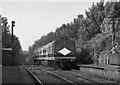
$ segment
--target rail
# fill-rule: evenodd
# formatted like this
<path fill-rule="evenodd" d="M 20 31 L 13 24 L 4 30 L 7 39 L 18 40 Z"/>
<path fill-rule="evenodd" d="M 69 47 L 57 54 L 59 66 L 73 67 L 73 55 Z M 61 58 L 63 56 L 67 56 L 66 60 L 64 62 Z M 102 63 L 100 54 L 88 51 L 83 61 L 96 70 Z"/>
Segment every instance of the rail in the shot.
<path fill-rule="evenodd" d="M 51 74 L 56 77 L 68 82 L 69 83 L 73 85 L 77 85 L 77 84 L 69 80 L 58 75 L 50 71 L 46 70 L 42 68 L 40 68 L 36 66 L 35 67 L 44 71 Z"/>
<path fill-rule="evenodd" d="M 97 76 L 92 74 L 86 73 L 79 71 L 79 74 L 77 71 L 79 70 L 69 71 L 65 71 L 63 72 L 62 70 L 58 70 L 60 71 L 56 71 L 58 72 L 56 73 L 63 74 L 65 73 L 70 75 L 73 74 L 74 76 L 78 76 L 79 79 L 86 82 L 91 83 L 99 83 L 105 81 L 103 82 L 114 83 L 118 83 L 116 81 L 112 80 L 102 77 Z M 37 68 L 42 69 L 40 67 L 36 66 Z M 85 77 L 88 76 L 90 77 L 90 78 Z M 95 79 L 91 79 L 92 76 L 92 78 L 93 78 Z M 50 72 L 50 71 L 49 70 L 49 72 Z M 102 81 L 99 81 L 100 80 Z"/>
<path fill-rule="evenodd" d="M 29 70 L 25 65 L 24 67 L 30 74 L 36 81 L 38 85 L 43 85 L 41 81 L 35 76 L 33 72 Z"/>

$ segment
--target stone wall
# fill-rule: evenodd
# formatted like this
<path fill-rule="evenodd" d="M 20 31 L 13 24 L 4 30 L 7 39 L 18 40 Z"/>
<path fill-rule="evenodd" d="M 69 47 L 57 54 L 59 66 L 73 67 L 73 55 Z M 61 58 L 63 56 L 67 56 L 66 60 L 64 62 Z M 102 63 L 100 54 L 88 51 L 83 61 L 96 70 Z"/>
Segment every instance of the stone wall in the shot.
<path fill-rule="evenodd" d="M 80 67 L 80 70 L 86 73 L 91 73 L 96 75 L 97 76 L 101 77 L 112 80 L 116 81 L 120 81 L 119 79 L 120 77 L 120 72 L 119 71 L 114 69 L 115 70 L 111 70 L 101 69 L 92 68 L 88 67 L 90 68 L 86 67 Z"/>
<path fill-rule="evenodd" d="M 116 53 L 113 53 L 113 54 L 107 51 L 102 51 L 100 54 L 99 59 L 99 63 L 100 65 L 105 64 L 118 65 L 120 65 L 120 56 L 119 58 L 120 54 Z"/>
<path fill-rule="evenodd" d="M 110 53 L 106 51 L 102 51 L 100 54 L 99 59 L 99 64 L 109 64 L 109 57 Z"/>

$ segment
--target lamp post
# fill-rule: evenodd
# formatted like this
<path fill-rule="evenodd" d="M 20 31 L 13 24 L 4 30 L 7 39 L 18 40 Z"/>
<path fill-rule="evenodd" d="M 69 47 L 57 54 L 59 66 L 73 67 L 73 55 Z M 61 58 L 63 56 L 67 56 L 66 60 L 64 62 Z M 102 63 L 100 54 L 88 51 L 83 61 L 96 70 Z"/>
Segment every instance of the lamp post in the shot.
<path fill-rule="evenodd" d="M 13 28 L 15 25 L 15 21 L 12 21 L 11 32 L 12 30 L 12 65 L 14 65 L 13 52 L 13 43 L 14 39 L 13 34 Z"/>

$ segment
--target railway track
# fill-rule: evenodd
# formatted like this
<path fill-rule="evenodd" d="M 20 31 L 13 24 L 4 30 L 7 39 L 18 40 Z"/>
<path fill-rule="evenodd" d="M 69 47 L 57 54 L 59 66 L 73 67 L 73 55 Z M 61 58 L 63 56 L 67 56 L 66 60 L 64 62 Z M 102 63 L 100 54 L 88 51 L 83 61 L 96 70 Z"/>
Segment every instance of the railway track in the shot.
<path fill-rule="evenodd" d="M 96 83 L 94 84 L 106 83 L 113 84 L 118 83 L 118 82 L 107 79 L 100 77 L 90 74 L 86 74 L 82 72 L 77 70 L 66 71 L 58 70 L 53 69 L 55 68 L 49 67 L 48 68 L 41 66 L 43 67 L 39 66 L 34 66 L 37 68 L 42 68 L 48 70 L 46 71 L 51 71 L 60 76 L 62 76 L 62 77 L 74 82 L 77 84 L 82 83 Z"/>
<path fill-rule="evenodd" d="M 29 72 L 30 74 L 35 80 L 35 85 L 44 85 L 42 83 L 34 73 L 29 69 L 25 66 L 23 67 L 27 70 L 28 74 Z"/>
<path fill-rule="evenodd" d="M 50 85 L 48 84 L 52 85 L 56 84 L 54 85 L 62 85 L 60 84 L 65 85 L 78 85 L 72 81 L 68 80 L 69 79 L 64 78 L 61 76 L 52 72 L 42 68 L 38 68 L 34 66 L 30 67 L 32 66 L 26 67 L 25 65 L 25 68 L 34 78 L 37 82 L 37 85 Z"/>

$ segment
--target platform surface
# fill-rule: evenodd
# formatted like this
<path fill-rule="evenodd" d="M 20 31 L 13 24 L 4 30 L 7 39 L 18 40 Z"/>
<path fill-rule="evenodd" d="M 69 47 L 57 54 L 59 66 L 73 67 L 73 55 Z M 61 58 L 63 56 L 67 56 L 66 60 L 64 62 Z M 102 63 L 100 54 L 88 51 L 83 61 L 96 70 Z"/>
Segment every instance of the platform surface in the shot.
<path fill-rule="evenodd" d="M 16 85 L 20 85 L 23 84 L 21 85 L 29 84 L 27 85 L 31 84 L 29 85 L 34 85 L 33 82 L 32 78 L 30 76 L 25 69 L 21 66 L 2 66 L 2 84 L 5 85 L 10 85 L 8 84 L 13 85 L 13 84 Z"/>
<path fill-rule="evenodd" d="M 99 69 L 97 68 L 107 70 L 113 70 L 120 71 L 120 66 L 114 65 L 96 65 L 92 64 L 86 65 L 88 64 L 84 65 L 80 65 L 82 64 L 79 65 L 77 66 L 84 67 L 94 68 Z"/>

